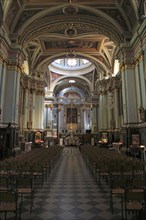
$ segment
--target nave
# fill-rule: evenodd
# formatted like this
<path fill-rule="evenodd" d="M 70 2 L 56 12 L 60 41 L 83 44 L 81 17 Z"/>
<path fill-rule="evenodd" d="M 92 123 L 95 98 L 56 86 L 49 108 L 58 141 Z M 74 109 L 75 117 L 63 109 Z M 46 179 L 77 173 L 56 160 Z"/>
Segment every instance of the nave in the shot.
<path fill-rule="evenodd" d="M 93 178 L 78 148 L 74 147 L 67 147 L 63 149 L 61 157 L 52 171 L 50 177 L 44 182 L 43 187 L 37 187 L 35 190 L 34 206 L 33 206 L 31 214 L 29 212 L 29 205 L 28 200 L 24 199 L 22 208 L 21 213 L 21 219 L 24 220 L 87 220 L 121 220 L 120 201 L 118 198 L 115 198 L 115 203 L 117 203 L 114 207 L 114 214 L 112 214 L 110 208 L 109 193 L 109 189 L 106 189 L 106 184 L 102 190 Z M 12 214 L 8 214 L 7 219 L 10 220 L 15 219 Z M 1 220 L 5 219 L 4 218 L 3 214 L 1 214 Z"/>

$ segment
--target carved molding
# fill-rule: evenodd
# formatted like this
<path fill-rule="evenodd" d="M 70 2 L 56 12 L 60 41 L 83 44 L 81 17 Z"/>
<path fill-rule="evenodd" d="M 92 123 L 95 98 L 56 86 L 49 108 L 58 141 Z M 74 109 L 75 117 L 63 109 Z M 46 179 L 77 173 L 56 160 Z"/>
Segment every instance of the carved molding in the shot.
<path fill-rule="evenodd" d="M 61 32 L 59 33 L 63 35 L 66 33 L 65 30 L 73 30 L 73 36 L 78 33 L 81 34 L 86 33 L 91 34 L 89 33 L 102 34 L 106 36 L 107 36 L 115 42 L 119 43 L 120 42 L 122 38 L 120 34 L 118 33 L 117 32 L 111 24 L 111 26 L 108 24 L 96 18 L 93 23 L 91 23 L 92 21 L 90 17 L 89 16 L 90 20 L 89 21 L 88 16 L 80 16 L 72 17 L 72 16 L 64 18 L 63 16 L 62 20 L 59 15 L 59 19 L 57 19 L 57 17 L 54 18 L 56 22 L 57 23 L 53 23 L 49 24 L 48 19 L 45 22 L 45 19 L 40 22 L 40 25 L 38 21 L 37 24 L 38 25 L 29 26 L 21 36 L 19 40 L 20 44 L 25 44 L 31 40 L 41 35 L 45 35 L 55 33 Z M 72 25 L 72 29 L 68 28 L 71 26 L 69 25 Z M 60 22 L 60 18 L 61 20 L 62 22 Z M 45 26 L 43 25 L 44 23 L 45 25 Z"/>
<path fill-rule="evenodd" d="M 134 63 L 126 63 L 125 68 L 126 69 L 134 69 L 134 65 L 135 67 Z"/>
<path fill-rule="evenodd" d="M 37 90 L 36 88 L 35 93 L 35 94 L 41 96 L 45 96 L 45 92 L 44 89 L 40 90 Z"/>
<path fill-rule="evenodd" d="M 120 88 L 121 86 L 121 80 L 122 79 L 118 78 L 114 77 L 116 78 L 106 79 L 108 80 L 99 81 L 98 88 L 98 95 L 107 95 L 108 92 L 111 92 Z"/>
<path fill-rule="evenodd" d="M 144 54 L 142 53 L 140 53 L 135 60 L 135 65 L 138 65 L 143 59 L 144 61 Z"/>

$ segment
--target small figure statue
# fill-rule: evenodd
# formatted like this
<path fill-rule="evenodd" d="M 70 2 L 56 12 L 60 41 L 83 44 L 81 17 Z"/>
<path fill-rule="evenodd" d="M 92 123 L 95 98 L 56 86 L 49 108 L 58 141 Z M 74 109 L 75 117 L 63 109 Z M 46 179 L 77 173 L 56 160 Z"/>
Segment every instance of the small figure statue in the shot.
<path fill-rule="evenodd" d="M 144 121 L 144 109 L 141 105 L 139 109 L 140 116 L 140 120 L 143 121 Z"/>

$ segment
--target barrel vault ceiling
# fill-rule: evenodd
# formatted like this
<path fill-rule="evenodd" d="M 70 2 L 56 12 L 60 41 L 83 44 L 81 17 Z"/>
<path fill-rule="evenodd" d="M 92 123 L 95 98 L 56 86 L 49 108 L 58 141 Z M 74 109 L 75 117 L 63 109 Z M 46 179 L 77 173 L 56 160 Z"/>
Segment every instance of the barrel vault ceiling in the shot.
<path fill-rule="evenodd" d="M 129 42 L 134 31 L 141 21 L 140 17 L 142 10 L 137 0 L 64 0 L 2 0 L 0 9 L 3 22 L 1 25 L 4 29 L 8 31 L 12 46 L 21 45 L 29 63 L 29 76 L 43 82 L 45 82 L 49 90 L 56 93 L 66 88 L 71 87 L 67 80 L 72 79 L 77 80 L 73 87 L 80 89 L 86 94 L 95 91 L 96 84 L 98 80 L 111 75 L 113 71 L 113 63 L 115 58 L 114 53 L 118 45 L 122 42 Z M 50 70 L 48 67 L 54 60 L 64 58 L 80 58 L 89 60 L 93 64 L 94 68 L 88 72 L 85 71 L 85 74 L 78 74 L 74 75 L 72 71 L 68 71 L 68 75 L 60 74 Z"/>

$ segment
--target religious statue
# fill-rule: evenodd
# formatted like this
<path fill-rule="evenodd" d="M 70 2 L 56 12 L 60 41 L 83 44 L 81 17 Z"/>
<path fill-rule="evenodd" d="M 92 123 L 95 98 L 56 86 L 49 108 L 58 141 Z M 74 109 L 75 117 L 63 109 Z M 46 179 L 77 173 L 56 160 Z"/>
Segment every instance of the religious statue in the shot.
<path fill-rule="evenodd" d="M 141 106 L 140 105 L 139 112 L 141 121 L 144 121 L 144 108 Z"/>

